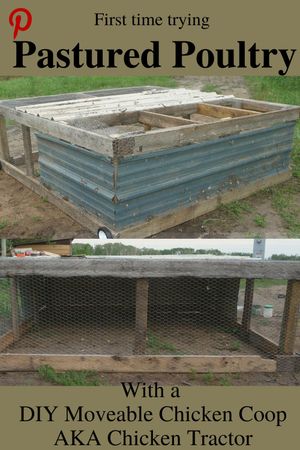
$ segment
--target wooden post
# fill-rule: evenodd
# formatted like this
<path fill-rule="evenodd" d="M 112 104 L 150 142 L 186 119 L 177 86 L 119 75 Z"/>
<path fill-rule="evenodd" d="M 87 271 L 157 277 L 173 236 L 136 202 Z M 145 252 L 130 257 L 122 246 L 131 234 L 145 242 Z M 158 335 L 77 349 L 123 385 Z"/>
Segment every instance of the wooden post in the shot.
<path fill-rule="evenodd" d="M 12 327 L 14 339 L 15 341 L 19 339 L 20 334 L 19 319 L 18 295 L 17 286 L 17 282 L 15 278 L 11 278 L 11 286 L 10 290 L 11 296 L 11 303 L 12 323 Z"/>
<path fill-rule="evenodd" d="M 26 174 L 31 177 L 34 176 L 34 167 L 32 149 L 31 136 L 30 131 L 30 127 L 29 127 L 22 125 L 23 142 L 24 148 L 24 152 L 26 168 Z"/>
<path fill-rule="evenodd" d="M 300 298 L 300 280 L 289 280 L 287 287 L 286 298 L 283 316 L 282 323 L 280 338 L 280 344 L 279 346 L 281 354 L 293 354 L 294 350 L 294 346 L 296 335 L 296 331 L 298 319 L 299 312 Z"/>
<path fill-rule="evenodd" d="M 135 328 L 135 333 L 134 354 L 145 354 L 147 335 L 147 329 L 148 307 L 148 294 L 149 284 L 147 279 L 137 279 L 136 284 L 136 305 Z"/>
<path fill-rule="evenodd" d="M 247 333 L 250 329 L 251 321 L 252 308 L 253 302 L 254 286 L 255 280 L 253 279 L 246 279 L 245 295 L 244 300 L 244 305 L 242 321 L 242 327 Z"/>
<path fill-rule="evenodd" d="M 10 160 L 9 147 L 7 133 L 5 117 L 2 115 L 0 115 L 0 159 L 2 159 L 5 161 L 9 162 Z"/>

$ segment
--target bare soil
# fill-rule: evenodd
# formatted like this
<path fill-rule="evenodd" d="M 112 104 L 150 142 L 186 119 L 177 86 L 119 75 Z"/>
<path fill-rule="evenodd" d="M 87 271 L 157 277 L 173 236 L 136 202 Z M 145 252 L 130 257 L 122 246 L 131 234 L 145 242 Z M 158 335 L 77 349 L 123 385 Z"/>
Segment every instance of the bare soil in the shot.
<path fill-rule="evenodd" d="M 0 172 L 0 237 L 13 238 L 46 238 L 51 239 L 81 237 L 95 237 L 92 233 L 82 227 L 55 207 L 50 204 L 1 171 Z M 225 238 L 252 237 L 256 236 L 274 238 L 290 237 L 290 232 L 285 222 L 273 206 L 271 196 L 263 192 L 252 196 L 247 199 L 249 210 L 238 218 L 230 216 L 223 207 L 213 212 L 157 234 L 155 238 Z M 187 76 L 177 78 L 178 86 L 183 87 L 215 90 L 222 94 L 232 94 L 238 97 L 251 97 L 242 77 L 205 77 Z M 9 136 L 13 155 L 19 153 L 21 144 L 20 135 L 13 127 Z M 257 225 L 255 220 L 258 215 L 264 217 L 264 226 Z M 299 191 L 292 195 L 292 200 L 295 204 L 299 203 Z M 283 185 L 289 187 L 289 181 Z"/>

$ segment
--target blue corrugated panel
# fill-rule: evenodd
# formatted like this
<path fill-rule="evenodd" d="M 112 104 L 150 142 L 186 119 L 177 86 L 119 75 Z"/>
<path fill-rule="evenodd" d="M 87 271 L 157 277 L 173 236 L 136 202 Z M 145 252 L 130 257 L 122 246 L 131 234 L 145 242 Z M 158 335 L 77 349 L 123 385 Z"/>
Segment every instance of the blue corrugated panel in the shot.
<path fill-rule="evenodd" d="M 100 155 L 48 137 L 38 137 L 42 181 L 64 195 L 74 202 L 101 216 L 111 226 L 121 229 L 133 224 L 142 222 L 156 215 L 189 205 L 216 195 L 221 192 L 244 185 L 287 171 L 289 163 L 293 136 L 294 123 L 285 123 L 265 129 L 260 129 L 196 144 L 126 157 L 119 160 L 116 181 L 114 185 L 114 166 L 111 160 Z"/>

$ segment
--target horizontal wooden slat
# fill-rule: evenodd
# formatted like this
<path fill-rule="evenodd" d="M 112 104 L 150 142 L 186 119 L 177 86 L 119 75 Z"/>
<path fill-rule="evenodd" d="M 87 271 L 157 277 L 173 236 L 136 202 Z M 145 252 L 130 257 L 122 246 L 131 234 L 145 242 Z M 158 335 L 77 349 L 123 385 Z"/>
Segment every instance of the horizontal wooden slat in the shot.
<path fill-rule="evenodd" d="M 150 112 L 140 112 L 139 115 L 139 121 L 151 127 L 155 127 L 164 128 L 177 126 L 184 125 L 189 125 L 197 122 L 190 120 L 178 117 L 175 117 L 167 115 Z"/>
<path fill-rule="evenodd" d="M 212 123 L 181 126 L 166 129 L 154 130 L 150 131 L 145 134 L 135 135 L 132 139 L 129 150 L 126 146 L 126 141 L 123 146 L 121 137 L 120 139 L 120 147 L 122 147 L 125 155 L 130 153 L 137 154 L 148 151 L 158 151 L 164 148 L 172 148 L 189 144 L 207 141 L 207 140 L 240 133 L 244 131 L 270 127 L 276 124 L 287 122 L 296 121 L 299 115 L 298 110 L 288 110 L 284 111 L 279 111 L 252 116 L 233 118 L 229 120 L 220 121 Z"/>
<path fill-rule="evenodd" d="M 261 261 L 249 259 L 210 259 L 190 257 L 142 257 L 115 257 L 79 258 L 56 259 L 46 258 L 39 259 L 31 258 L 0 258 L 0 277 L 22 276 L 31 274 L 38 275 L 61 277 L 84 276 L 102 276 L 132 278 L 192 277 L 205 278 L 251 278 L 274 279 L 300 279 L 300 263 L 293 261 Z"/>
<path fill-rule="evenodd" d="M 230 116 L 231 117 L 237 117 L 248 116 L 252 115 L 259 114 L 259 112 L 246 109 L 243 109 L 231 107 L 221 105 L 217 105 L 204 103 L 198 105 L 198 112 L 201 114 L 214 117 L 221 118 Z"/>
<path fill-rule="evenodd" d="M 108 155 L 112 155 L 112 141 L 109 137 L 102 136 L 96 133 L 78 128 L 72 126 L 29 114 L 5 107 L 0 105 L 0 114 L 2 113 L 6 118 L 17 121 L 23 125 L 34 128 L 40 132 L 44 133 L 91 150 Z"/>
<path fill-rule="evenodd" d="M 190 373 L 192 370 L 198 373 L 209 372 L 219 373 L 250 372 L 274 372 L 276 369 L 276 362 L 269 359 L 264 359 L 258 356 L 147 356 L 122 356 L 68 355 L 7 354 L 5 355 L 0 355 L 0 371 L 29 371 L 36 370 L 43 365 L 49 365 L 58 371 L 73 370 L 94 370 L 102 372 L 109 372 L 132 373 L 138 372 L 147 373 L 165 372 L 178 373 Z"/>

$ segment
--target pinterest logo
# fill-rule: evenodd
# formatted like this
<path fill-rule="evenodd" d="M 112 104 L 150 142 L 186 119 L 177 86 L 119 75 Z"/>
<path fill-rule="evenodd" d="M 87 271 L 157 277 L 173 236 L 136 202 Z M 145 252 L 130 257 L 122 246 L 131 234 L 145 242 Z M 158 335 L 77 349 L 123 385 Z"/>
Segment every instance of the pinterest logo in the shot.
<path fill-rule="evenodd" d="M 13 10 L 10 14 L 9 19 L 9 23 L 14 29 L 14 39 L 16 39 L 18 35 L 19 31 L 24 31 L 28 30 L 31 26 L 32 22 L 32 16 L 29 10 L 25 8 L 18 8 Z"/>

